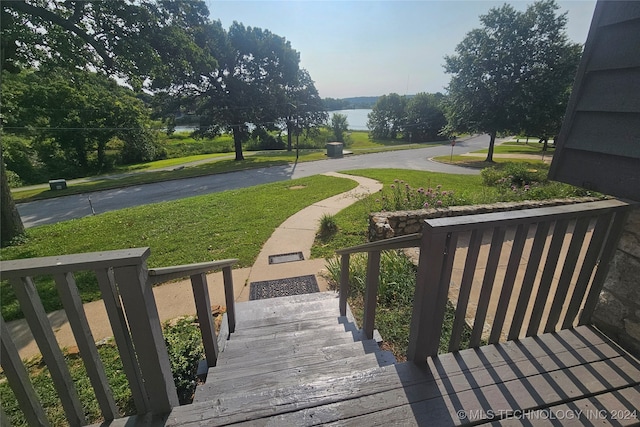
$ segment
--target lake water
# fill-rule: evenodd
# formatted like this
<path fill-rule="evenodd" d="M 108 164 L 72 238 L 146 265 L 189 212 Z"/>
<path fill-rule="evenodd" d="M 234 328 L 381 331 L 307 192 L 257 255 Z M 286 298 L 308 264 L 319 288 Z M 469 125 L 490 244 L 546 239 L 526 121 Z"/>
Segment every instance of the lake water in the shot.
<path fill-rule="evenodd" d="M 330 121 L 332 113 L 337 113 L 342 114 L 347 116 L 348 128 L 351 130 L 368 130 L 366 125 L 368 120 L 368 114 L 373 110 L 369 109 L 352 109 L 348 110 L 328 111 Z"/>
<path fill-rule="evenodd" d="M 333 113 L 339 113 L 347 116 L 348 128 L 350 130 L 368 130 L 366 125 L 368 120 L 368 114 L 373 110 L 369 109 L 350 109 L 348 110 L 342 110 L 330 111 L 328 112 L 329 118 L 329 123 L 330 125 L 330 120 Z M 196 130 L 196 127 L 192 126 L 176 126 L 175 131 L 180 132 L 192 131 Z"/>

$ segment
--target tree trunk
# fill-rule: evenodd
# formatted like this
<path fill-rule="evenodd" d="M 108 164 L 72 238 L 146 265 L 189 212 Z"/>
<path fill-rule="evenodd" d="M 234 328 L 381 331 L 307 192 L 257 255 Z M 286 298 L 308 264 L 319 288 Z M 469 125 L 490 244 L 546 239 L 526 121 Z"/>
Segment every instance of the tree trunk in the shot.
<path fill-rule="evenodd" d="M 25 229 L 10 191 L 3 159 L 0 154 L 0 163 L 1 175 L 0 179 L 1 183 L 0 193 L 1 197 L 0 204 L 0 216 L 1 233 L 0 240 L 3 247 L 9 243 L 16 237 L 24 233 Z"/>
<path fill-rule="evenodd" d="M 291 152 L 292 150 L 292 135 L 293 123 L 289 121 L 287 121 L 287 151 Z"/>
<path fill-rule="evenodd" d="M 493 158 L 494 148 L 496 136 L 497 131 L 491 131 L 490 134 L 490 141 L 486 160 L 484 161 L 494 163 Z"/>
<path fill-rule="evenodd" d="M 233 126 L 232 129 L 234 141 L 235 151 L 236 156 L 234 161 L 243 161 L 244 159 L 242 148 L 243 137 L 243 133 L 239 126 Z"/>

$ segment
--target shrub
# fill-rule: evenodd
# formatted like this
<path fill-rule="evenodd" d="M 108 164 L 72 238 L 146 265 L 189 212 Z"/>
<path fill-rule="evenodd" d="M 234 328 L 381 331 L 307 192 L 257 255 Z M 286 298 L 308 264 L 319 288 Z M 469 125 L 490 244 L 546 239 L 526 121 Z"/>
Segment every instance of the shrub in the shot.
<path fill-rule="evenodd" d="M 335 233 L 338 229 L 337 223 L 334 215 L 324 213 L 320 219 L 319 235 L 325 237 Z"/>
<path fill-rule="evenodd" d="M 197 369 L 199 361 L 204 358 L 204 353 L 200 331 L 193 317 L 185 317 L 171 323 L 165 323 L 164 328 L 164 337 L 168 352 L 175 384 L 177 391 L 180 403 L 185 404 L 191 403 L 197 383 L 196 378 Z"/>
<path fill-rule="evenodd" d="M 372 211 L 389 211 L 410 210 L 445 207 L 451 206 L 456 204 L 455 196 L 453 191 L 443 190 L 439 184 L 434 188 L 429 187 L 425 188 L 414 188 L 404 181 L 396 179 L 389 187 L 385 187 L 374 200 L 376 200 L 371 208 Z"/>
<path fill-rule="evenodd" d="M 509 162 L 499 167 L 495 166 L 481 170 L 481 174 L 484 184 L 488 186 L 501 186 L 505 185 L 510 186 L 514 185 L 518 187 L 522 187 L 526 185 L 542 184 L 547 182 L 548 166 L 537 166 L 533 169 L 530 164 L 519 162 Z"/>

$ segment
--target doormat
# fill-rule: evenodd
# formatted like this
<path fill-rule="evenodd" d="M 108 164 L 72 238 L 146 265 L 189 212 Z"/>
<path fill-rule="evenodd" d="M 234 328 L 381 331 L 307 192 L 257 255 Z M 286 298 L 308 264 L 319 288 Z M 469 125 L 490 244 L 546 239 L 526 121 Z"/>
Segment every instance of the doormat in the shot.
<path fill-rule="evenodd" d="M 254 300 L 296 295 L 319 292 L 318 284 L 314 275 L 302 276 L 282 279 L 254 282 L 250 282 L 250 292 L 249 299 Z"/>
<path fill-rule="evenodd" d="M 269 264 L 277 264 L 304 260 L 304 256 L 303 256 L 302 252 L 295 252 L 291 253 L 274 255 L 269 255 Z"/>

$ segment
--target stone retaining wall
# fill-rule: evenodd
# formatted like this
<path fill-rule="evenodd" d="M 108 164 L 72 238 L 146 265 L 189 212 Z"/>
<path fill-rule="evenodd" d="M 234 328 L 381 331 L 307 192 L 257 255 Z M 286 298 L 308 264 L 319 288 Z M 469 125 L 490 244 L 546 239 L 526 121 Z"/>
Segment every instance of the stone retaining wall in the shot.
<path fill-rule="evenodd" d="M 593 323 L 615 341 L 637 357 L 640 357 L 640 209 L 635 209 L 631 214 L 626 226 L 611 264 L 600 299 L 593 316 Z"/>
<path fill-rule="evenodd" d="M 476 214 L 508 211 L 561 205 L 601 200 L 600 198 L 590 197 L 543 200 L 541 201 L 505 202 L 500 203 L 481 205 L 457 206 L 446 208 L 437 208 L 408 211 L 382 212 L 371 213 L 369 217 L 369 241 L 375 241 L 420 232 L 422 221 L 428 219 Z"/>

